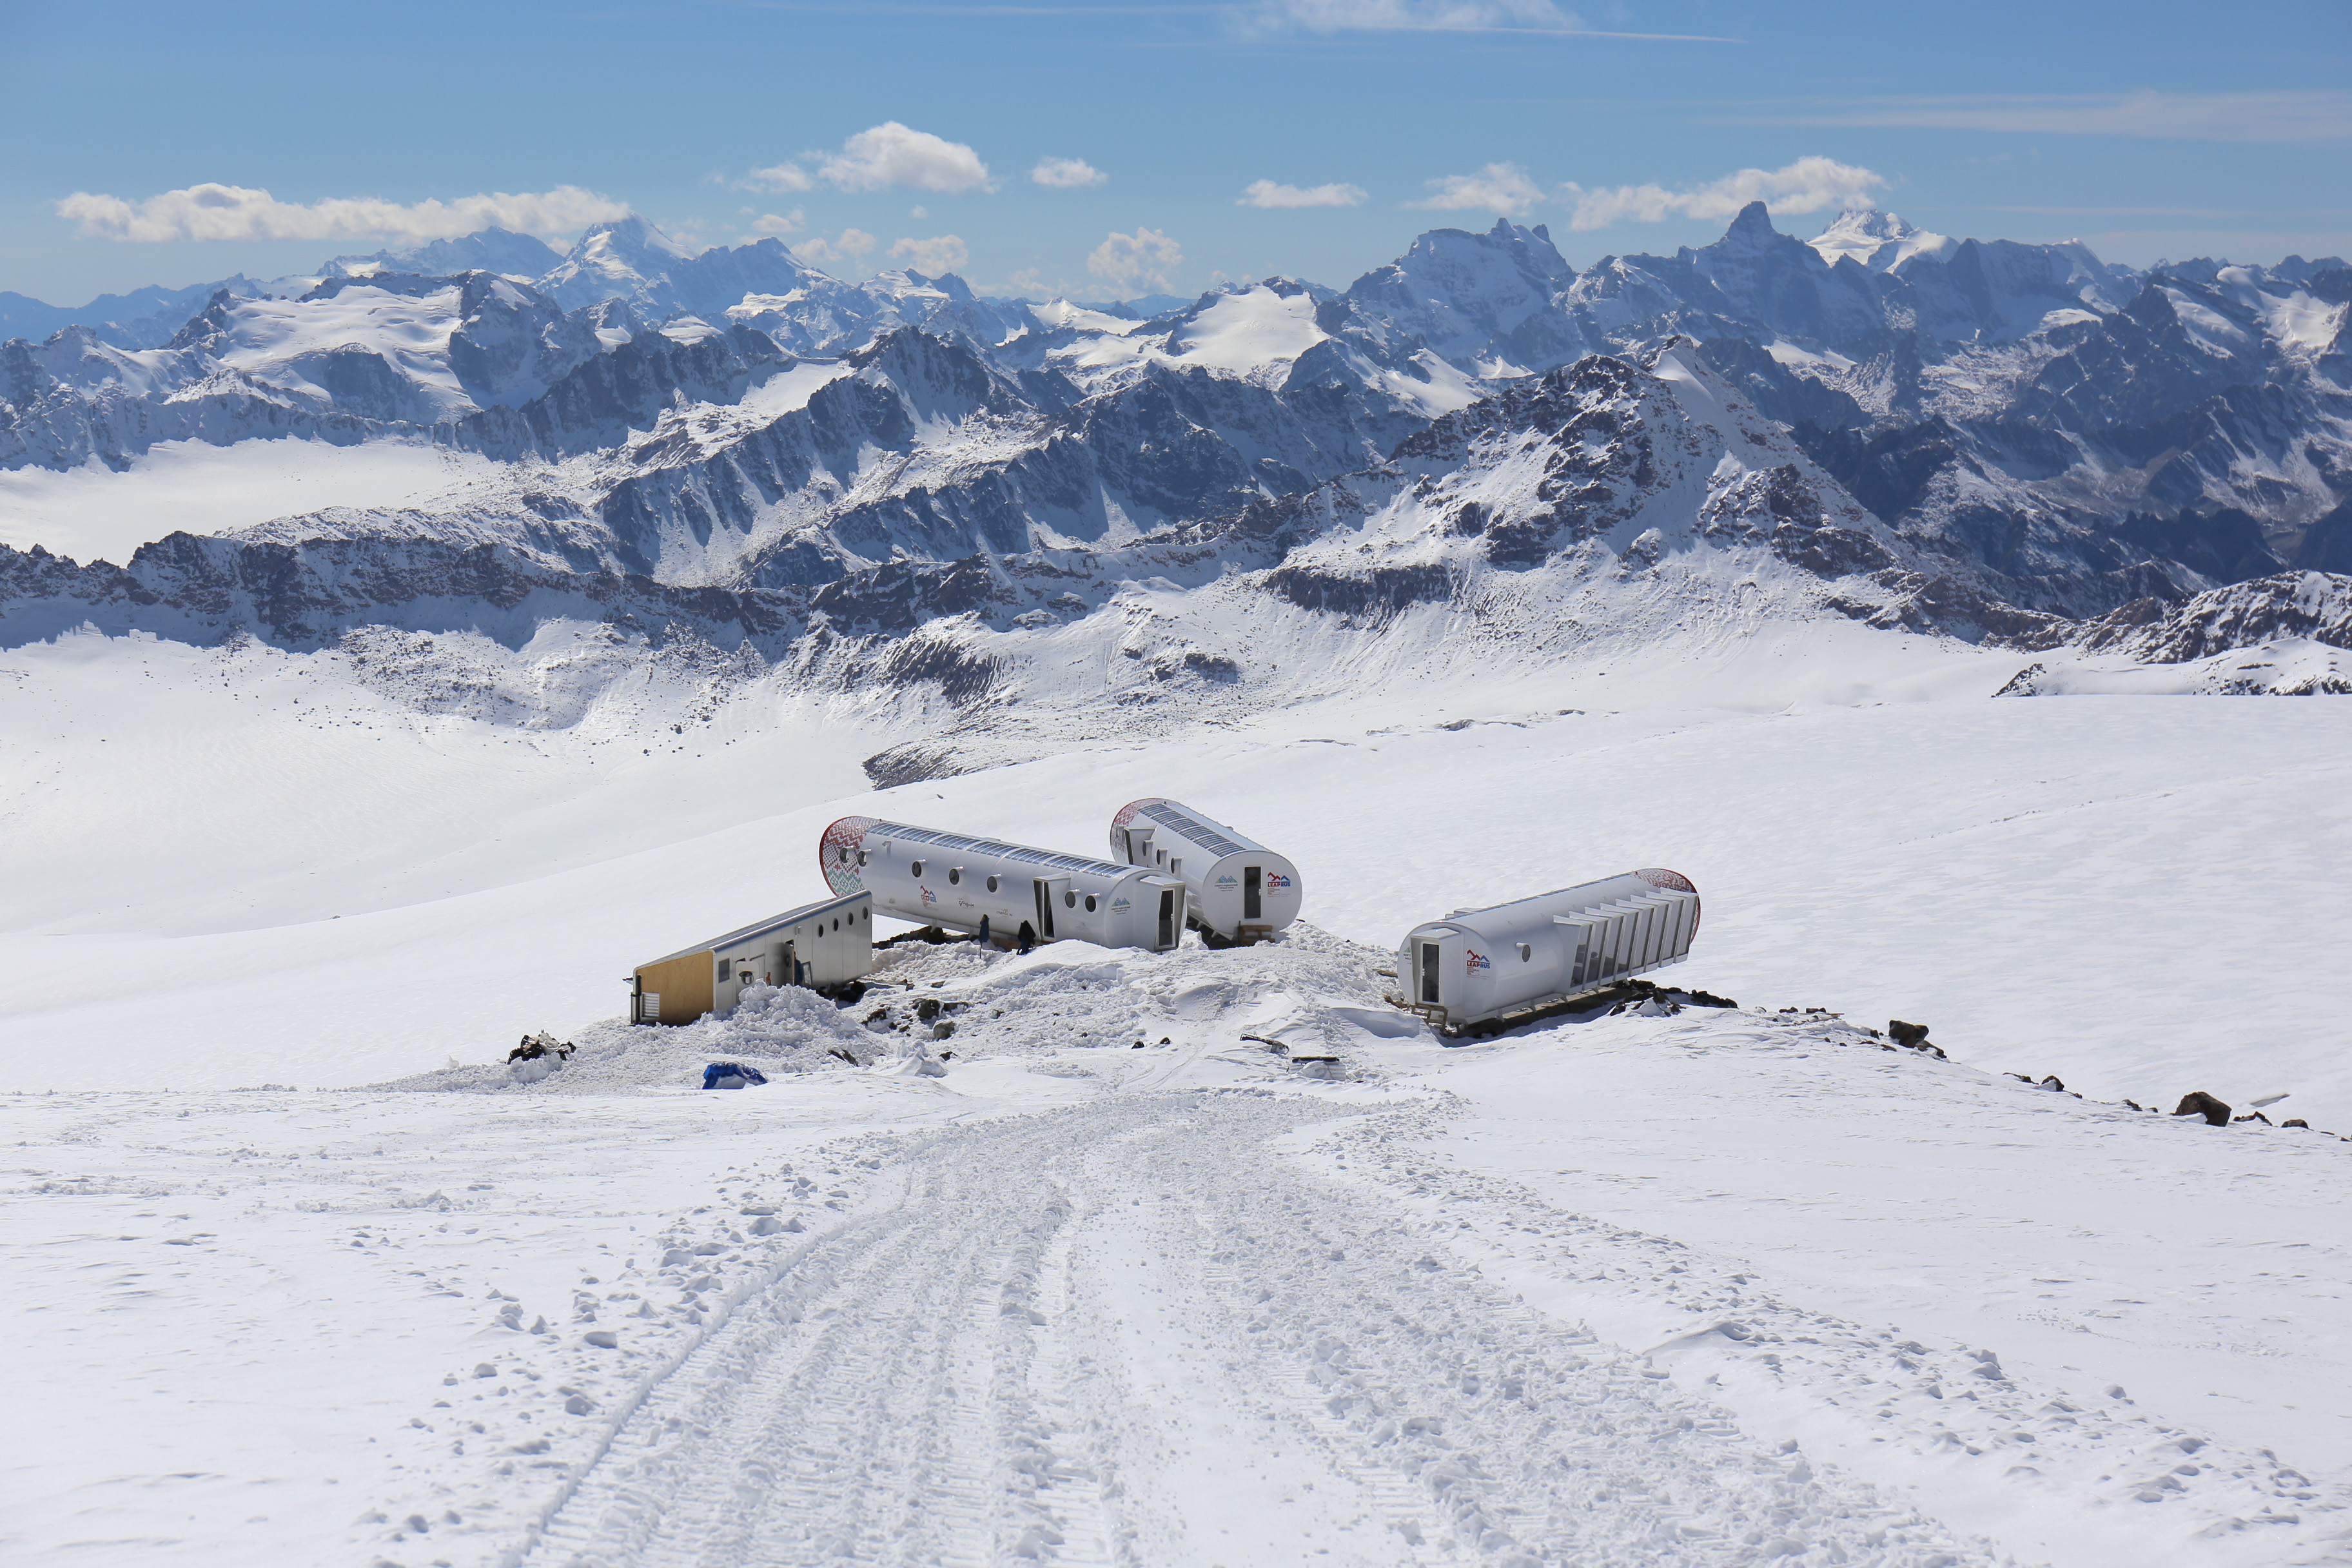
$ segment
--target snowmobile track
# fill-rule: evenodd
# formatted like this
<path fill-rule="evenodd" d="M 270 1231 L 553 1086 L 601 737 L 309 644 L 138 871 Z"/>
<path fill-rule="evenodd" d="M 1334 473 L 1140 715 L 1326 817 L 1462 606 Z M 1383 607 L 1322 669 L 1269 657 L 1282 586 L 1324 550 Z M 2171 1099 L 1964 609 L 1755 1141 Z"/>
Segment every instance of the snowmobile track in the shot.
<path fill-rule="evenodd" d="M 1954 1568 L 1995 1558 L 1863 1486 L 1744 1440 L 1735 1426 L 1634 1359 L 1541 1318 L 1444 1257 L 1433 1226 L 1357 1188 L 1301 1174 L 1274 1142 L 1347 1113 L 1290 1096 L 1193 1093 L 1118 1097 L 1074 1109 L 961 1129 L 908 1147 L 877 1205 L 821 1237 L 646 1394 L 520 1562 L 536 1568 L 793 1568 L 813 1564 L 1103 1564 L 1476 1562 L 1502 1565 L 1871 1563 L 1895 1568 Z"/>

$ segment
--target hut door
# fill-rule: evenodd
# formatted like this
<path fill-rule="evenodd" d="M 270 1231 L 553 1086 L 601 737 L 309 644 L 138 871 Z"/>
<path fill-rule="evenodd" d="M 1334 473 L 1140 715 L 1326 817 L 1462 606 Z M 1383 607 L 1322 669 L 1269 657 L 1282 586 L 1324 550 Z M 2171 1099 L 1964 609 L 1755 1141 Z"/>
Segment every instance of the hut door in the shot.
<path fill-rule="evenodd" d="M 1032 882 L 1037 921 L 1037 930 L 1042 939 L 1049 942 L 1055 939 L 1055 924 L 1050 885 L 1047 879 L 1036 879 Z"/>
<path fill-rule="evenodd" d="M 1247 921 L 1262 920 L 1262 868 L 1255 866 L 1244 867 L 1244 904 L 1243 918 Z"/>
<path fill-rule="evenodd" d="M 796 942 L 788 941 L 782 946 L 782 971 L 784 976 L 783 984 L 804 986 L 807 983 L 797 957 Z"/>
<path fill-rule="evenodd" d="M 1441 1002 L 1440 988 L 1442 969 L 1440 945 L 1434 942 L 1423 942 L 1418 945 L 1420 982 L 1420 1000 L 1424 1003 L 1434 1004 Z"/>
<path fill-rule="evenodd" d="M 1173 947 L 1177 942 L 1175 929 L 1175 890 L 1163 888 L 1160 895 L 1158 928 L 1158 946 L 1162 949 Z"/>

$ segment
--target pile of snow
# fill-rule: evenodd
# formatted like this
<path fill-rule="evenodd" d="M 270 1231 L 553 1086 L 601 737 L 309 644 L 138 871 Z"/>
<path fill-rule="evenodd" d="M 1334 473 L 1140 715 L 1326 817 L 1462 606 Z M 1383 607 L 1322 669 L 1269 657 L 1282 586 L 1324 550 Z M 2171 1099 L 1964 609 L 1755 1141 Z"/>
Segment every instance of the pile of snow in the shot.
<path fill-rule="evenodd" d="M 1171 952 L 1111 952 L 1076 941 L 1052 943 L 1023 955 L 986 951 L 971 942 L 918 950 L 883 972 L 885 983 L 848 1012 L 861 1016 L 871 1032 L 969 1060 L 1171 1046 L 1281 1045 L 1287 1055 L 1323 1057 L 1339 1046 L 1427 1032 L 1415 1021 L 1386 1006 L 1382 996 L 1395 983 L 1378 973 L 1392 961 L 1385 952 L 1297 922 L 1272 941 L 1244 948 L 1211 950 L 1192 937 Z M 942 1021 L 953 1027 L 949 1037 L 932 1035 Z"/>
<path fill-rule="evenodd" d="M 383 1089 L 491 1093 L 526 1091 L 605 1095 L 659 1089 L 698 1088 L 707 1065 L 738 1060 L 772 1078 L 870 1065 L 883 1054 L 875 1035 L 856 1026 L 835 1003 L 802 987 L 755 985 L 744 988 L 737 1008 L 729 1016 L 708 1016 L 684 1026 L 632 1026 L 623 1019 L 604 1019 L 574 1036 L 569 1059 L 548 1057 L 509 1064 L 457 1065 L 374 1086 Z"/>

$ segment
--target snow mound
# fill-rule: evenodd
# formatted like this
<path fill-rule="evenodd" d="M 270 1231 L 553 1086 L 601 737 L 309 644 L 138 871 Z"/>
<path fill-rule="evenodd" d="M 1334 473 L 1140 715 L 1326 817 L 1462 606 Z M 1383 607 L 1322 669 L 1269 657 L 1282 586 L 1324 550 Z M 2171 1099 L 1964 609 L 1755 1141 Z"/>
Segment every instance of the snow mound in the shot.
<path fill-rule="evenodd" d="M 770 1077 L 869 1067 L 886 1054 L 883 1044 L 830 1001 L 801 987 L 746 987 L 735 1013 L 677 1027 L 634 1026 L 618 1018 L 601 1021 L 575 1037 L 575 1052 L 560 1068 L 517 1076 L 504 1064 L 457 1066 L 401 1079 L 374 1087 L 393 1090 L 430 1092 L 606 1094 L 698 1088 L 705 1065 L 740 1059 Z M 550 1058 L 514 1066 L 543 1069 Z"/>
<path fill-rule="evenodd" d="M 883 972 L 904 989 L 878 990 L 848 1012 L 864 1016 L 868 1040 L 895 1036 L 969 1059 L 1171 1043 L 1228 1047 L 1254 1037 L 1283 1043 L 1297 1055 L 1325 1056 L 1340 1043 L 1367 1043 L 1382 1037 L 1372 1022 L 1410 1034 L 1420 1026 L 1382 1004 L 1384 952 L 1300 923 L 1273 941 L 1244 948 L 1211 950 L 1192 941 L 1168 953 L 1102 949 L 1074 942 L 1055 942 L 1025 955 L 989 952 L 970 942 L 928 950 Z M 941 1020 L 953 1025 L 952 1036 L 935 1041 L 931 1032 Z"/>

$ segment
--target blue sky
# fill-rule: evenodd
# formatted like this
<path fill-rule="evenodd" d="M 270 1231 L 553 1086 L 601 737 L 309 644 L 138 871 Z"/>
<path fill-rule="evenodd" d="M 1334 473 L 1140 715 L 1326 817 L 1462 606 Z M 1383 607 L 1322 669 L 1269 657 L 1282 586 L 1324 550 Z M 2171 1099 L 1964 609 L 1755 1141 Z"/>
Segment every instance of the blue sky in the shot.
<path fill-rule="evenodd" d="M 2352 252 L 2352 4 L 2343 0 L 2252 0 L 2240 4 L 1764 4 L 1750 0 L 1255 0 L 1243 4 L 0 4 L 0 287 L 65 304 L 141 285 L 307 270 L 324 259 L 502 216 L 555 229 L 626 206 L 698 245 L 775 232 L 845 273 L 948 261 L 983 290 L 1043 289 L 1096 297 L 1282 272 L 1341 285 L 1433 226 L 1488 226 L 1498 211 L 1549 226 L 1570 262 L 1704 242 L 1722 230 L 1726 203 L 1762 191 L 1789 231 L 1811 234 L 1853 195 L 1948 234 L 2085 240 L 2112 259 Z M 185 195 L 207 184 L 260 195 Z"/>

